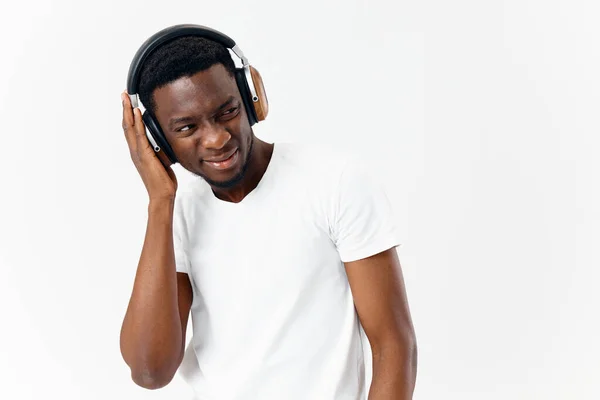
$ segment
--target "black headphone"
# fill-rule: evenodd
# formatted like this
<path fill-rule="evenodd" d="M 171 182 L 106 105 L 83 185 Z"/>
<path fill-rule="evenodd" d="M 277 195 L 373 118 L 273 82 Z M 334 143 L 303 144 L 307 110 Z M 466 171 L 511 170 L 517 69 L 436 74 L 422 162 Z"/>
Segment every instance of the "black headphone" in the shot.
<path fill-rule="evenodd" d="M 127 90 L 133 107 L 139 107 L 138 91 L 141 69 L 148 56 L 160 46 L 174 39 L 184 36 L 198 36 L 212 40 L 228 48 L 241 59 L 242 67 L 235 69 L 235 77 L 248 118 L 251 126 L 265 119 L 268 113 L 268 103 L 261 76 L 256 69 L 251 66 L 241 50 L 231 38 L 224 34 L 215 30 L 201 25 L 183 24 L 166 28 L 153 35 L 144 42 L 135 55 L 129 69 L 127 81 Z M 157 154 L 162 150 L 172 164 L 177 163 L 177 159 L 158 122 L 147 109 L 143 115 L 143 121 L 147 129 L 147 136 Z"/>

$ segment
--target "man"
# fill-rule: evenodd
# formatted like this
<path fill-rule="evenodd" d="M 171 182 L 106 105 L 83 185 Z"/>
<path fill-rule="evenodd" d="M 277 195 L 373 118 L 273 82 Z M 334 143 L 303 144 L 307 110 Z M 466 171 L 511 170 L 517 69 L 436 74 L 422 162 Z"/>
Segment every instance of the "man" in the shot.
<path fill-rule="evenodd" d="M 268 143 L 254 136 L 234 75 L 235 66 L 226 47 L 205 38 L 189 36 L 162 44 L 146 61 L 140 80 L 139 98 L 156 119 L 182 167 L 201 178 L 179 193 L 176 177 L 170 167 L 164 167 L 148 141 L 139 108 L 133 108 L 128 95 L 123 93 L 123 127 L 132 158 L 149 194 L 147 232 L 121 334 L 121 352 L 136 385 L 155 390 L 170 383 L 184 356 L 188 318 L 191 310 L 193 329 L 191 347 L 197 362 L 188 379 L 198 399 L 363 400 L 389 400 L 411 399 L 416 378 L 416 343 L 396 249 L 397 244 L 389 202 L 383 192 L 353 157 L 316 145 Z M 369 339 L 373 356 L 373 378 L 369 390 L 365 386 L 360 324 Z"/>

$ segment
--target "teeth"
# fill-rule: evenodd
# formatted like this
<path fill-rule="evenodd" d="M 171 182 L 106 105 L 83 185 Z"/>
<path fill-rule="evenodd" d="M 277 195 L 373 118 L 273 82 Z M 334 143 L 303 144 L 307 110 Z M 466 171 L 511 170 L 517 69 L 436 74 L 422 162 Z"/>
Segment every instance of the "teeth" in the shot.
<path fill-rule="evenodd" d="M 223 160 L 219 161 L 215 161 L 212 163 L 216 164 L 220 164 L 230 159 L 231 157 L 230 155 L 229 157 Z"/>
<path fill-rule="evenodd" d="M 208 163 L 216 167 L 218 167 L 222 166 L 222 164 L 229 162 L 233 157 L 236 154 L 237 150 L 235 152 L 227 158 L 220 161 L 205 161 Z"/>

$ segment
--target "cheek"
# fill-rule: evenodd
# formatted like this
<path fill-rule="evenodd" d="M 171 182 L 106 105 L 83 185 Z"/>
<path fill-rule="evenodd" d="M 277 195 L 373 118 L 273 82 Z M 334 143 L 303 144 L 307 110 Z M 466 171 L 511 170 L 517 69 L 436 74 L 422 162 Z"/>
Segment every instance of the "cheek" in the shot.
<path fill-rule="evenodd" d="M 248 121 L 245 116 L 240 113 L 239 117 L 233 120 L 228 122 L 225 127 L 226 131 L 231 135 L 234 142 L 241 146 L 247 146 L 251 137 L 251 128 Z"/>
<path fill-rule="evenodd" d="M 245 107 L 241 104 L 241 109 L 239 114 L 239 118 L 236 118 L 236 122 L 235 123 L 237 132 L 245 132 L 250 130 L 251 129 L 246 111 Z"/>
<path fill-rule="evenodd" d="M 248 123 L 245 115 L 242 111 L 238 116 L 232 120 L 226 123 L 226 130 L 233 136 L 240 136 L 245 129 L 245 125 Z"/>
<path fill-rule="evenodd" d="M 196 157 L 196 146 L 194 141 L 191 137 L 189 138 L 181 138 L 171 142 L 171 146 L 175 153 L 179 161 L 183 164 L 187 164 L 193 161 Z"/>

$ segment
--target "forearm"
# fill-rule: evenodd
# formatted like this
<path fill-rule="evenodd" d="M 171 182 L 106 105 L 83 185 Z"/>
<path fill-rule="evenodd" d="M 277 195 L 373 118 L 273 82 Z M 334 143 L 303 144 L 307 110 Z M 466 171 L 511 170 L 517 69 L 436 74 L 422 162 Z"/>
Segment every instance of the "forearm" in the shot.
<path fill-rule="evenodd" d="M 177 282 L 175 266 L 172 231 L 173 217 L 173 205 L 170 201 L 159 203 L 150 203 L 146 235 L 134 282 L 133 290 L 121 331 L 121 349 L 124 359 L 131 369 L 134 380 L 139 383 L 163 380 L 176 370 L 182 346 L 182 331 L 177 298 Z"/>
<path fill-rule="evenodd" d="M 416 380 L 417 360 L 417 349 L 414 339 L 408 339 L 400 343 L 396 342 L 373 351 L 373 368 L 372 381 L 369 393 L 368 400 L 411 400 L 413 395 Z"/>

